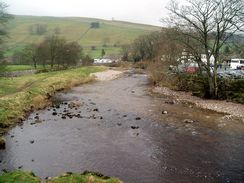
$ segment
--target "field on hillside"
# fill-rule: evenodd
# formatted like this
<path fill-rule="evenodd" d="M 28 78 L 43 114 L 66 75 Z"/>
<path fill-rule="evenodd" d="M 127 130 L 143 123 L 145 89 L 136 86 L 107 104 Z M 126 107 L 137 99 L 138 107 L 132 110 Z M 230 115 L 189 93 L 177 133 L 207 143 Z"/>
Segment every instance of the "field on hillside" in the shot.
<path fill-rule="evenodd" d="M 94 57 L 100 56 L 101 47 L 105 44 L 108 45 L 104 49 L 107 54 L 116 54 L 120 53 L 120 45 L 127 44 L 131 43 L 134 39 L 141 35 L 150 33 L 150 32 L 159 30 L 160 28 L 154 26 L 115 21 L 110 21 L 97 19 L 85 18 L 75 18 L 46 17 L 24 16 L 15 16 L 15 18 L 8 23 L 9 38 L 6 39 L 6 45 L 8 49 L 5 54 L 8 58 L 12 55 L 14 51 L 22 49 L 25 44 L 32 43 L 37 43 L 42 41 L 45 36 L 53 34 L 57 28 L 60 36 L 65 38 L 69 41 L 78 41 L 80 45 L 82 45 L 86 54 L 89 54 Z M 42 35 L 31 34 L 29 29 L 33 26 L 38 25 L 45 25 L 47 32 Z M 99 22 L 99 28 L 90 28 L 91 22 Z M 95 46 L 97 49 L 93 51 L 90 47 Z"/>

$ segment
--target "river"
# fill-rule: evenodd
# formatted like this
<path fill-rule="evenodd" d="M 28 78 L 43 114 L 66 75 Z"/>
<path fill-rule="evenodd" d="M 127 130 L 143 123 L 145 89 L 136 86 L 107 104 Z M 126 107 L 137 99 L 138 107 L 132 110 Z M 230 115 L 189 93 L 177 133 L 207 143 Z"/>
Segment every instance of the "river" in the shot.
<path fill-rule="evenodd" d="M 146 75 L 127 72 L 124 76 L 114 80 L 94 83 L 80 86 L 68 91 L 57 94 L 54 98 L 54 105 L 44 110 L 34 111 L 23 124 L 12 129 L 6 136 L 6 149 L 0 151 L 0 170 L 9 170 L 19 169 L 31 170 L 37 175 L 43 178 L 50 176 L 56 176 L 63 172 L 82 172 L 86 170 L 97 171 L 107 175 L 117 177 L 126 183 L 205 182 L 243 182 L 244 178 L 244 123 L 237 119 L 228 119 L 222 114 L 196 108 L 190 104 L 174 103 L 169 98 L 151 94 L 148 85 L 148 79 Z"/>

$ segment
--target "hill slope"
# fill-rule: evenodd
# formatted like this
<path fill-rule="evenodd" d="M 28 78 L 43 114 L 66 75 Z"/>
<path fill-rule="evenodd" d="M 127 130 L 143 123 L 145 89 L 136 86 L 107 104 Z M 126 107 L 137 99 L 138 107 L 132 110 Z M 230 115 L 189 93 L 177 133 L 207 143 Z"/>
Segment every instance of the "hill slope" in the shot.
<path fill-rule="evenodd" d="M 91 46 L 94 46 L 99 49 L 106 43 L 107 47 L 106 50 L 111 52 L 118 52 L 120 48 L 116 48 L 117 45 L 128 44 L 140 35 L 150 33 L 150 32 L 160 30 L 160 28 L 158 27 L 148 25 L 129 23 L 130 22 L 111 21 L 99 19 L 86 18 L 70 17 L 48 17 L 26 16 L 15 16 L 14 20 L 11 20 L 8 26 L 9 36 L 6 41 L 8 49 L 5 56 L 11 56 L 14 51 L 22 48 L 24 44 L 33 43 L 37 43 L 43 40 L 44 37 L 54 33 L 57 28 L 59 33 L 60 37 L 65 37 L 69 41 L 78 41 L 84 48 L 87 53 L 91 52 Z M 30 34 L 30 28 L 38 24 L 39 25 L 45 25 L 47 32 L 42 35 Z M 90 27 L 92 22 L 99 22 L 100 27 L 95 29 Z M 93 52 L 97 52 L 94 49 Z"/>

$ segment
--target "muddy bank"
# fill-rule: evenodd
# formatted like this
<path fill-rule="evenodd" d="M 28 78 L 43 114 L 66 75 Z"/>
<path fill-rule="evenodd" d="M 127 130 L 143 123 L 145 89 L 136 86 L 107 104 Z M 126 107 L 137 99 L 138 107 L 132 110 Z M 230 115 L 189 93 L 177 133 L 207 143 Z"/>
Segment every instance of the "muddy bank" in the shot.
<path fill-rule="evenodd" d="M 196 106 L 201 108 L 210 110 L 215 111 L 221 113 L 226 113 L 226 117 L 228 118 L 235 117 L 239 117 L 244 119 L 244 105 L 231 102 L 216 100 L 212 100 L 202 99 L 198 97 L 194 96 L 192 96 L 191 92 L 188 92 L 174 91 L 168 88 L 164 87 L 156 87 L 152 89 L 152 92 L 168 96 L 178 101 L 185 102 L 189 102 L 196 105 Z"/>

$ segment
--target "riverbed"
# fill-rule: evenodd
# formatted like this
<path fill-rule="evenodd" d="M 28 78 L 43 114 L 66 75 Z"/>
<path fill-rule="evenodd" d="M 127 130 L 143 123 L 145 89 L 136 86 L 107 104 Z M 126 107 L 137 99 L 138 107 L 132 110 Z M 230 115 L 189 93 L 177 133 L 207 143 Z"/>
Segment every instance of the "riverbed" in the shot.
<path fill-rule="evenodd" d="M 53 99 L 54 105 L 44 110 L 36 111 L 21 125 L 14 128 L 6 135 L 6 149 L 0 151 L 0 169 L 8 171 L 18 169 L 31 170 L 37 175 L 43 178 L 58 175 L 63 172 L 82 172 L 86 170 L 97 171 L 107 175 L 117 177 L 126 183 L 196 182 L 242 182 L 244 178 L 244 125 L 242 120 L 225 118 L 225 115 L 207 110 L 203 110 L 186 103 L 177 103 L 166 97 L 151 94 L 147 75 L 130 72 L 126 72 L 121 77 L 114 80 L 94 83 L 76 87 L 71 90 L 57 94 Z"/>

